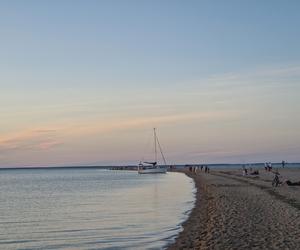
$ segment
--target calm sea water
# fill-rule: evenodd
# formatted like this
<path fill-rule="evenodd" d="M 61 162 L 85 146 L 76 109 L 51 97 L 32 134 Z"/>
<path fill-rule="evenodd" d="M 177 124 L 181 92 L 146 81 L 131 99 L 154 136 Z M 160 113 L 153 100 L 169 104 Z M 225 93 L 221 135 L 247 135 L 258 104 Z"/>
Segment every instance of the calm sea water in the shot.
<path fill-rule="evenodd" d="M 195 190 L 193 181 L 184 175 L 177 173 L 170 173 L 158 175 L 140 175 L 132 171 L 117 171 L 90 169 L 28 169 L 24 170 L 0 170 L 0 249 L 161 249 L 174 240 L 175 236 L 182 230 L 180 225 L 185 220 L 194 204 L 194 194 Z"/>

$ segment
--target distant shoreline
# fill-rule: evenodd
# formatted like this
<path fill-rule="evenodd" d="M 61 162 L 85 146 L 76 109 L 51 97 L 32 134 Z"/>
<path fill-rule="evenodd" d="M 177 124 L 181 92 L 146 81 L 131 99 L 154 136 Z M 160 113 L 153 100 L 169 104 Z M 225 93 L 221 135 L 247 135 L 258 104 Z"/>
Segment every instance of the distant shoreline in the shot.
<path fill-rule="evenodd" d="M 137 165 L 95 165 L 89 166 L 83 165 L 79 165 L 77 166 L 40 166 L 34 167 L 30 166 L 18 167 L 0 167 L 0 170 L 27 169 L 82 169 L 80 168 L 89 169 L 117 169 L 118 168 L 124 170 L 132 170 L 132 169 L 137 167 Z M 265 164 L 263 163 L 245 163 L 247 164 L 239 163 L 232 163 L 234 164 L 226 163 L 222 164 L 220 163 L 216 164 L 212 163 L 208 164 L 194 163 L 196 164 L 173 164 L 171 165 L 175 167 L 175 169 L 179 169 L 181 170 L 187 167 L 191 166 L 195 166 L 206 165 L 212 168 L 216 167 L 217 168 L 227 167 L 232 168 L 237 168 L 243 166 L 250 166 L 255 167 L 262 166 Z M 300 161 L 299 163 L 295 162 L 291 163 L 287 163 L 286 167 L 295 167 L 299 166 L 300 168 Z M 281 163 L 279 162 L 276 162 L 271 164 L 276 167 L 281 167 Z"/>
<path fill-rule="evenodd" d="M 36 169 L 108 169 L 111 167 L 103 166 L 73 166 L 67 167 L 69 166 L 62 167 L 64 166 L 60 166 L 56 167 L 3 167 L 1 168 L 0 166 L 0 171 L 3 170 L 17 170 Z"/>

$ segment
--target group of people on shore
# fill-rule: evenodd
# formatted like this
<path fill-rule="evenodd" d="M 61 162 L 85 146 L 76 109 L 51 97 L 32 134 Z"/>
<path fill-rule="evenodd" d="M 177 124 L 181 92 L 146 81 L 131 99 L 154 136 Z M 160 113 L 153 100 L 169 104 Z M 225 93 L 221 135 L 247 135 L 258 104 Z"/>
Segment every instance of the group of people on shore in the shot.
<path fill-rule="evenodd" d="M 189 171 L 192 173 L 198 174 L 196 173 L 200 171 L 198 170 L 203 171 L 203 169 L 205 173 L 209 173 L 210 169 L 208 166 L 209 165 L 199 165 L 195 166 L 189 166 Z"/>
<path fill-rule="evenodd" d="M 272 185 L 273 187 L 277 187 L 282 185 L 295 186 L 300 186 L 300 181 L 293 182 L 289 180 L 281 180 L 282 178 L 279 173 L 278 168 L 274 171 L 272 171 L 272 165 L 270 161 L 269 163 L 265 163 L 265 170 L 274 173 L 274 177 L 272 181 Z M 287 163 L 283 160 L 281 163 L 282 168 L 285 168 L 286 164 Z"/>
<path fill-rule="evenodd" d="M 274 177 L 272 181 L 272 186 L 274 187 L 283 186 L 281 185 L 294 186 L 300 186 L 300 181 L 293 182 L 290 180 L 283 180 L 283 179 L 278 170 L 278 168 L 277 167 L 274 171 L 272 165 L 272 163 L 271 162 L 267 162 L 266 164 L 265 162 L 265 168 L 266 172 L 270 172 L 274 174 Z M 257 170 L 253 170 L 251 166 L 249 169 L 244 165 L 242 169 L 242 172 L 243 176 L 254 175 L 259 175 L 259 171 Z M 285 161 L 282 161 L 282 168 L 284 168 L 286 164 Z"/>
<path fill-rule="evenodd" d="M 272 169 L 272 163 L 270 162 L 266 162 L 265 165 L 265 171 L 269 171 L 269 173 Z"/>
<path fill-rule="evenodd" d="M 265 170 L 270 172 L 271 170 L 272 172 L 272 163 L 271 162 L 267 162 L 263 165 L 265 165 Z M 282 168 L 285 168 L 286 164 L 287 163 L 283 160 L 281 163 Z"/>

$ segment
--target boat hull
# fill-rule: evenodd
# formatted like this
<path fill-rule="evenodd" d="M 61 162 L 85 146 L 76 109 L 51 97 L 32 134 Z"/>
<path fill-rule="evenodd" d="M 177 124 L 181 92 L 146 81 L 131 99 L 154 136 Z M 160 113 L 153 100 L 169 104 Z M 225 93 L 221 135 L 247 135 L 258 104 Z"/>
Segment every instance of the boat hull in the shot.
<path fill-rule="evenodd" d="M 167 169 L 165 168 L 147 168 L 143 169 L 139 169 L 138 172 L 140 174 L 163 174 L 167 172 Z"/>

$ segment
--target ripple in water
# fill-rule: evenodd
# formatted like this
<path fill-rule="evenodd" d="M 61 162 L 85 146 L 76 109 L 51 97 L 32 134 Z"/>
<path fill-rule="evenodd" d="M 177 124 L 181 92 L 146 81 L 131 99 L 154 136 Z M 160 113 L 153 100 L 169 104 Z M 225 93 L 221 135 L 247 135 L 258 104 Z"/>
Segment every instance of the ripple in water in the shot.
<path fill-rule="evenodd" d="M 32 170 L 0 170 L 0 249 L 161 249 L 174 240 L 175 236 L 182 230 L 181 223 L 186 220 L 191 209 L 194 205 L 194 194 L 195 190 L 193 181 L 184 175 L 177 173 L 170 173 L 158 175 L 140 175 L 132 171 L 114 171 L 91 169 L 40 169 Z"/>

